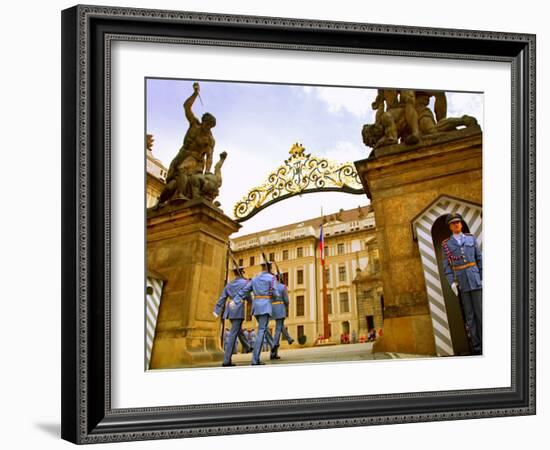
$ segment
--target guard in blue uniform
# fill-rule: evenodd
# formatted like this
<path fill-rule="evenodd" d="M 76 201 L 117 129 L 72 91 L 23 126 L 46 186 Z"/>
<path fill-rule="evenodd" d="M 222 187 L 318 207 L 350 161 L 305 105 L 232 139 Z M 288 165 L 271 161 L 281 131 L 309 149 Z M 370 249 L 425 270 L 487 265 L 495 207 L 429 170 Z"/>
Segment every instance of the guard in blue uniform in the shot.
<path fill-rule="evenodd" d="M 237 337 L 243 347 L 243 351 L 248 352 L 252 350 L 242 330 L 242 324 L 245 318 L 244 305 L 242 301 L 235 301 L 235 295 L 250 281 L 244 277 L 244 270 L 236 267 L 233 271 L 235 278 L 226 285 L 214 309 L 214 314 L 217 318 L 223 312 L 223 318 L 231 320 L 231 328 L 224 343 L 224 358 L 222 366 L 236 366 L 231 362 L 231 358 L 237 345 Z"/>
<path fill-rule="evenodd" d="M 242 353 L 246 353 L 247 352 L 247 348 L 252 348 L 250 341 L 249 331 L 245 328 L 244 330 L 243 328 L 243 334 L 247 344 L 249 346 L 245 348 L 243 345 Z"/>
<path fill-rule="evenodd" d="M 459 292 L 462 300 L 466 324 L 469 330 L 471 346 L 474 354 L 482 354 L 482 255 L 474 235 L 467 233 L 462 233 L 463 224 L 461 215 L 457 213 L 448 214 L 446 222 L 452 232 L 452 236 L 442 242 L 443 261 L 445 275 L 454 293 L 458 296 Z"/>
<path fill-rule="evenodd" d="M 280 278 L 278 278 L 275 287 L 273 294 L 272 309 L 271 319 L 275 320 L 275 328 L 271 350 L 270 359 L 280 359 L 278 352 L 280 344 L 280 340 L 284 327 L 284 321 L 287 316 L 289 301 L 287 289 Z"/>
<path fill-rule="evenodd" d="M 283 338 L 287 341 L 290 346 L 294 341 L 294 339 L 290 334 L 287 326 L 283 326 L 282 333 Z M 287 318 L 288 316 L 288 306 L 287 308 Z"/>
<path fill-rule="evenodd" d="M 256 276 L 243 287 L 234 298 L 234 301 L 242 303 L 243 298 L 249 301 L 251 292 L 253 295 L 251 313 L 256 319 L 258 323 L 258 329 L 253 350 L 252 365 L 263 365 L 264 363 L 260 361 L 261 350 L 264 339 L 268 339 L 268 344 L 273 347 L 272 343 L 266 333 L 270 316 L 272 313 L 272 300 L 277 278 L 270 272 L 271 264 L 265 260 L 262 264 L 262 272 Z"/>
<path fill-rule="evenodd" d="M 256 338 L 256 330 L 252 329 L 249 330 L 249 335 L 250 345 L 253 349 L 255 344 Z"/>

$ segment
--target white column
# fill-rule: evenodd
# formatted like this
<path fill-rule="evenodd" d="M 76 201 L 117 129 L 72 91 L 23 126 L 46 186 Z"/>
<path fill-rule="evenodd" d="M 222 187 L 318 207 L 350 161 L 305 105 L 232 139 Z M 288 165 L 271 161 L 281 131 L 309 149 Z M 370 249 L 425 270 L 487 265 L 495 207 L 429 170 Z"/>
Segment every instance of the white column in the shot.
<path fill-rule="evenodd" d="M 315 321 L 315 297 L 316 293 L 315 278 L 315 270 L 314 263 L 310 263 L 307 267 L 309 276 L 309 285 L 310 307 L 310 320 Z"/>

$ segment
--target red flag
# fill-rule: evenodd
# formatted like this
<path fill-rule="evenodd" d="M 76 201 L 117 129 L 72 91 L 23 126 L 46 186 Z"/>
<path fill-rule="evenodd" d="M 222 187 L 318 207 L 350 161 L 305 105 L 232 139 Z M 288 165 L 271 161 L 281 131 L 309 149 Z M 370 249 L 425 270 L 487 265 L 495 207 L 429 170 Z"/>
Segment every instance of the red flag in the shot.
<path fill-rule="evenodd" d="M 322 266 L 324 267 L 325 262 L 324 245 L 324 241 L 323 226 L 321 223 L 320 230 L 320 236 L 319 249 L 320 253 L 321 261 Z"/>

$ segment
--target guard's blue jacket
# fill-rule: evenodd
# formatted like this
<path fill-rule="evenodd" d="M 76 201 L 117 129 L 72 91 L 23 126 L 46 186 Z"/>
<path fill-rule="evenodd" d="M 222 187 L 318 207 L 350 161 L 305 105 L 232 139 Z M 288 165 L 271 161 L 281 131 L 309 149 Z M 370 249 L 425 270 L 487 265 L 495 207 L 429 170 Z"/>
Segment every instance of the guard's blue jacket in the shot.
<path fill-rule="evenodd" d="M 234 303 L 242 302 L 242 299 L 248 300 L 250 293 L 253 292 L 254 296 L 253 295 L 251 314 L 255 316 L 266 314 L 271 315 L 272 313 L 272 300 L 277 278 L 272 274 L 266 271 L 263 271 L 246 284 L 237 294 L 234 298 Z"/>
<path fill-rule="evenodd" d="M 478 244 L 474 235 L 470 234 L 461 234 L 461 244 L 453 237 L 448 238 L 442 242 L 442 252 L 445 275 L 450 285 L 456 281 L 461 291 L 466 292 L 482 288 L 482 256 Z"/>
<path fill-rule="evenodd" d="M 225 286 L 219 299 L 216 304 L 214 311 L 216 314 L 220 315 L 224 304 L 229 297 L 229 300 L 226 305 L 223 316 L 224 319 L 245 319 L 244 303 L 241 301 L 238 302 L 234 300 L 237 294 L 249 281 L 247 278 L 236 278 Z"/>
<path fill-rule="evenodd" d="M 284 319 L 287 315 L 287 309 L 289 304 L 289 300 L 286 286 L 282 283 L 276 282 L 275 288 L 273 294 L 272 309 L 271 318 L 276 320 L 279 319 Z"/>

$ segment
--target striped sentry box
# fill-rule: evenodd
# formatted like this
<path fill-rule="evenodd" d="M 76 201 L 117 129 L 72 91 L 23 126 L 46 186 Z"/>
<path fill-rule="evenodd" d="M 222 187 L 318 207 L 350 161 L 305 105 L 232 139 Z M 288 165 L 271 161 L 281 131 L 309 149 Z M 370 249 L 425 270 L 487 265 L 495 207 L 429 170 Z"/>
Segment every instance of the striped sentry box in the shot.
<path fill-rule="evenodd" d="M 155 334 L 158 314 L 163 288 L 165 283 L 162 279 L 158 278 L 149 273 L 147 277 L 145 319 L 145 370 L 149 369 Z"/>
<path fill-rule="evenodd" d="M 437 219 L 450 213 L 460 213 L 470 232 L 476 237 L 481 249 L 482 245 L 482 206 L 451 197 L 442 196 L 433 203 L 414 219 L 412 223 L 414 233 L 417 239 L 424 273 L 431 316 L 434 332 L 436 352 L 438 356 L 445 356 L 454 355 L 453 347 L 443 293 L 439 269 L 431 231 L 433 225 Z"/>

